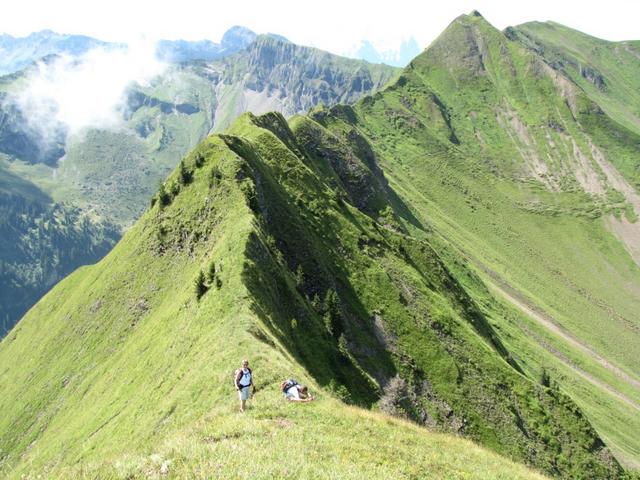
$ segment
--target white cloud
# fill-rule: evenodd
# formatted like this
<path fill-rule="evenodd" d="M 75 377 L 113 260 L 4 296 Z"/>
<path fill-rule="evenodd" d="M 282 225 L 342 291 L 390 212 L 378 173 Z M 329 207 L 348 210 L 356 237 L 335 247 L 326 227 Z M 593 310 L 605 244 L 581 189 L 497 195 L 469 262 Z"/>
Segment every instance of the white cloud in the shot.
<path fill-rule="evenodd" d="M 145 84 L 151 79 L 163 72 L 166 66 L 155 58 L 155 44 L 147 42 L 137 42 L 125 48 L 110 49 L 100 48 L 94 49 L 79 58 L 63 56 L 48 62 L 38 62 L 37 67 L 28 77 L 26 88 L 17 95 L 15 102 L 23 113 L 31 128 L 41 133 L 45 142 L 50 134 L 62 125 L 70 135 L 78 134 L 87 128 L 115 128 L 122 124 L 122 112 L 126 106 L 126 90 L 132 83 Z"/>

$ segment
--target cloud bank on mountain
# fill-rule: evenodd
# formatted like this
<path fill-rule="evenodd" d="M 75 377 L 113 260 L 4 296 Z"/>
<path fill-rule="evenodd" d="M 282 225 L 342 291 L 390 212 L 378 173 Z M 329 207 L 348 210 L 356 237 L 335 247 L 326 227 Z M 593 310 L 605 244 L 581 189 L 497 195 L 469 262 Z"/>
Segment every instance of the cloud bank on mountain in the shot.
<path fill-rule="evenodd" d="M 24 89 L 11 97 L 11 101 L 19 108 L 28 124 L 27 128 L 39 133 L 44 142 L 49 141 L 54 132 L 64 129 L 68 135 L 77 135 L 90 128 L 108 129 L 119 128 L 122 124 L 123 114 L 126 110 L 126 91 L 133 84 L 144 85 L 163 72 L 167 65 L 156 58 L 154 43 L 141 41 L 125 47 L 96 48 L 79 57 L 73 57 L 65 55 L 48 57 L 36 63 L 27 75 Z"/>

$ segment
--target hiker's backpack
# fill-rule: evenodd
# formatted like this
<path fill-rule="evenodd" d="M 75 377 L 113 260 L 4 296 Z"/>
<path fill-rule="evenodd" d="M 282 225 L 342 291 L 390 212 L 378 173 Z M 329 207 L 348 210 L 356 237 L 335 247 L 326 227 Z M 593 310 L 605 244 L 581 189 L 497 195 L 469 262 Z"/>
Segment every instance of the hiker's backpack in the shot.
<path fill-rule="evenodd" d="M 299 385 L 297 381 L 293 379 L 287 379 L 280 384 L 280 388 L 283 393 L 285 393 L 291 388 L 297 385 Z"/>
<path fill-rule="evenodd" d="M 242 368 L 238 369 L 236 369 L 234 373 L 233 385 L 236 390 L 239 386 L 239 378 L 241 378 L 242 372 Z M 249 368 L 247 368 L 250 374 L 252 374 L 252 370 Z"/>

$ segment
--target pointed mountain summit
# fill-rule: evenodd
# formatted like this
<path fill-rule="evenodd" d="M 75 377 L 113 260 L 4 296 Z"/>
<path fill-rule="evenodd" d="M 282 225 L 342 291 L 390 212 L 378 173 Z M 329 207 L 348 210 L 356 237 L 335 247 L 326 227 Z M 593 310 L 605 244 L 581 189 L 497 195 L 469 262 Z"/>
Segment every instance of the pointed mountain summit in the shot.
<path fill-rule="evenodd" d="M 245 48 L 249 45 L 256 39 L 257 35 L 256 33 L 245 27 L 241 26 L 233 26 L 223 34 L 220 45 L 225 51 L 238 51 L 243 48 Z"/>
<path fill-rule="evenodd" d="M 458 76 L 458 81 L 465 78 L 463 72 L 472 77 L 476 75 L 486 75 L 487 63 L 491 63 L 491 56 L 496 48 L 500 49 L 500 44 L 505 40 L 501 33 L 485 20 L 476 10 L 469 15 L 460 15 L 439 35 L 425 51 L 414 60 L 411 64 L 419 64 L 424 68 L 430 67 L 434 69 L 443 68 Z"/>
<path fill-rule="evenodd" d="M 639 445 L 629 434 L 640 426 L 636 418 L 640 402 L 640 373 L 632 357 L 640 348 L 635 311 L 640 307 L 637 290 L 640 280 L 640 231 L 639 162 L 640 136 L 624 126 L 628 109 L 615 110 L 593 95 L 598 87 L 579 74 L 575 79 L 552 64 L 537 51 L 492 27 L 483 17 L 461 16 L 404 70 L 397 82 L 385 91 L 361 102 L 357 108 L 358 127 L 365 137 L 373 139 L 381 167 L 403 198 L 423 215 L 416 216 L 431 226 L 446 245 L 453 246 L 505 302 L 543 331 L 533 338 L 526 323 L 516 327 L 529 349 L 539 351 L 546 365 L 553 365 L 558 375 L 583 378 L 564 385 L 588 414 L 622 461 L 635 466 Z M 594 363 L 587 378 L 563 352 Z M 618 80 L 618 89 L 632 89 L 636 79 L 610 75 Z M 535 355 L 529 358 L 541 368 L 543 364 Z M 629 58 L 629 68 L 640 63 Z M 633 49 L 627 42 L 617 48 Z M 616 420 L 599 421 L 612 414 Z M 476 299 L 484 297 L 479 287 Z"/>
<path fill-rule="evenodd" d="M 211 61 L 216 60 L 235 53 L 245 48 L 253 42 L 256 38 L 257 34 L 247 28 L 240 26 L 234 26 L 227 30 L 223 35 L 220 44 L 214 42 L 210 40 L 193 41 L 181 40 L 159 40 L 156 46 L 156 56 L 163 61 L 175 63 L 186 62 L 196 60 Z"/>

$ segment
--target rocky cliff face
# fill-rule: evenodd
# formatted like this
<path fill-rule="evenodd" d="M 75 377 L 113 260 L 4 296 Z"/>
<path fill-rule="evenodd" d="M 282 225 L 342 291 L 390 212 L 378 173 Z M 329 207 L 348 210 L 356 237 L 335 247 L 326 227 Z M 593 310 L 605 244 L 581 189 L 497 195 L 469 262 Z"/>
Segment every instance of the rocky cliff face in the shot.
<path fill-rule="evenodd" d="M 392 77 L 394 70 L 383 65 L 374 65 L 359 61 L 336 56 L 313 48 L 299 46 L 287 41 L 268 36 L 261 36 L 244 51 L 224 60 L 218 88 L 222 93 L 216 113 L 216 130 L 223 130 L 240 113 L 247 110 L 257 114 L 275 110 L 287 116 L 307 111 L 319 104 L 332 105 L 339 103 L 352 103 L 364 95 L 379 89 Z M 229 96 L 230 89 L 242 98 L 237 102 L 237 96 Z M 230 104 L 229 98 L 236 100 L 235 104 Z"/>

